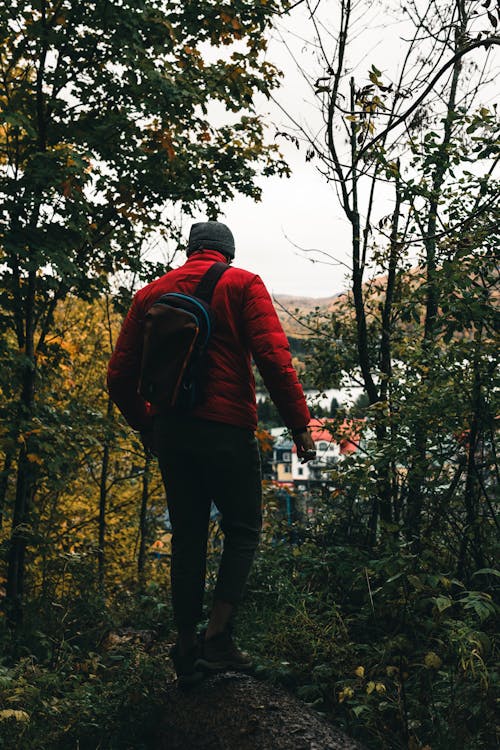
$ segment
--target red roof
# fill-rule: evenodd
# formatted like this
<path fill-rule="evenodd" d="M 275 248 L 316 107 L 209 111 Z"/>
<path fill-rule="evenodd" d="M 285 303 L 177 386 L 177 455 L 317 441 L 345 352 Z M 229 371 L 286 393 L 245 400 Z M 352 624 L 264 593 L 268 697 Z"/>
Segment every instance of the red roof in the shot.
<path fill-rule="evenodd" d="M 309 426 L 313 439 L 316 443 L 322 441 L 339 444 L 340 450 L 340 454 L 345 455 L 352 454 L 358 449 L 364 420 L 360 419 L 345 420 L 340 424 L 334 420 L 330 419 L 320 419 L 316 418 L 311 420 Z M 294 444 L 292 451 L 296 453 L 296 447 Z"/>

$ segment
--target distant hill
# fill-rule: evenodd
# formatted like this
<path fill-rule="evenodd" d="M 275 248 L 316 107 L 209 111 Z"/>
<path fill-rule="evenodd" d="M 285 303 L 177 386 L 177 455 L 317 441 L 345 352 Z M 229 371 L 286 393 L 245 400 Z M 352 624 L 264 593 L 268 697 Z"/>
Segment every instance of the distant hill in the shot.
<path fill-rule="evenodd" d="M 332 310 L 335 304 L 345 293 L 339 293 L 332 296 L 319 298 L 289 295 L 279 294 L 274 295 L 273 299 L 277 313 L 285 331 L 289 337 L 304 337 L 307 333 L 303 326 L 295 319 L 297 309 L 302 315 L 307 314 L 318 308 L 326 312 Z"/>
<path fill-rule="evenodd" d="M 279 317 L 285 331 L 289 337 L 301 338 L 307 336 L 307 330 L 296 321 L 293 316 L 298 317 L 296 313 L 297 308 L 303 315 L 313 311 L 317 308 L 326 313 L 331 312 L 340 305 L 342 306 L 353 293 L 349 290 L 345 290 L 332 296 L 319 298 L 290 295 L 274 295 L 273 300 Z M 386 273 L 365 280 L 363 284 L 363 291 L 367 314 L 370 315 L 370 309 L 378 306 L 385 293 L 387 278 Z M 414 288 L 422 282 L 422 268 L 414 267 L 404 272 L 402 278 L 405 284 Z"/>
<path fill-rule="evenodd" d="M 325 314 L 341 309 L 345 311 L 344 303 L 351 297 L 351 308 L 349 314 L 354 318 L 354 311 L 352 307 L 352 293 L 349 289 L 329 297 L 318 298 L 289 295 L 274 295 L 273 300 L 279 317 L 292 346 L 292 351 L 300 354 L 303 350 L 303 342 L 299 341 L 308 335 L 308 330 L 296 320 L 301 315 L 306 315 L 317 308 Z M 380 305 L 385 298 L 387 279 L 385 273 L 364 281 L 363 292 L 367 317 L 377 314 Z M 404 271 L 398 278 L 398 284 L 402 283 L 406 288 L 406 295 L 410 289 L 414 291 L 425 281 L 423 268 L 416 266 Z M 418 335 L 416 331 L 424 325 L 424 306 L 421 302 L 417 308 L 418 318 L 408 321 L 403 319 L 402 324 L 409 335 Z M 487 291 L 491 305 L 497 304 L 500 298 L 500 293 L 494 286 Z M 459 336 L 472 336 L 472 331 L 464 332 Z"/>

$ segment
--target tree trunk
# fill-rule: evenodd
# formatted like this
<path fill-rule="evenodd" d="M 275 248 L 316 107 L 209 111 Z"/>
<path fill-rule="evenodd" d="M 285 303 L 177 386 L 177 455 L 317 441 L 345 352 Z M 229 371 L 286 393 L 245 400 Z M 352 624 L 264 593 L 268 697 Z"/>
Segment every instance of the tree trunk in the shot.
<path fill-rule="evenodd" d="M 480 492 L 480 488 L 478 480 L 476 462 L 476 454 L 481 428 L 482 396 L 482 385 L 480 368 L 479 364 L 482 332 L 480 327 L 475 336 L 476 349 L 473 366 L 472 409 L 467 444 L 467 464 L 464 497 L 466 525 L 457 568 L 457 575 L 461 580 L 465 574 L 468 548 L 471 548 L 472 557 L 477 568 L 483 568 L 485 564 L 482 548 L 482 543 L 479 524 L 478 509 L 478 503 Z"/>
<path fill-rule="evenodd" d="M 18 458 L 16 485 L 11 536 L 8 554 L 8 565 L 6 589 L 6 602 L 10 617 L 14 625 L 19 624 L 22 618 L 22 607 L 23 603 L 25 555 L 30 519 L 30 500 L 33 490 L 35 475 L 34 463 L 29 460 L 29 436 L 25 436 L 21 433 L 22 440 Z M 20 406 L 20 425 L 28 426 L 33 415 L 36 368 L 34 351 L 33 318 L 35 290 L 35 278 L 32 272 L 28 292 L 26 324 L 26 362 L 24 367 L 22 392 Z"/>
<path fill-rule="evenodd" d="M 98 581 L 100 592 L 104 594 L 105 566 L 106 516 L 107 506 L 107 485 L 110 451 L 110 438 L 106 436 L 104 442 L 104 446 L 101 467 L 99 502 L 98 533 Z M 106 432 L 113 413 L 113 401 L 108 397 L 106 415 Z"/>
<path fill-rule="evenodd" d="M 144 577 L 148 528 L 147 521 L 147 508 L 149 492 L 149 469 L 150 459 L 146 455 L 142 480 L 142 488 L 140 512 L 140 526 L 139 524 L 140 539 L 138 555 L 138 578 L 141 588 L 144 584 Z"/>
<path fill-rule="evenodd" d="M 5 455 L 3 471 L 0 474 L 0 529 L 2 529 L 5 510 L 8 482 L 12 465 L 13 455 L 13 451 L 8 451 Z"/>
<path fill-rule="evenodd" d="M 14 277 L 18 283 L 14 294 L 17 301 L 15 315 L 17 336 L 20 349 L 24 347 L 25 359 L 19 413 L 20 436 L 22 440 L 18 460 L 15 497 L 11 537 L 8 555 L 8 566 L 6 590 L 6 602 L 9 615 L 14 625 L 19 624 L 22 618 L 22 611 L 24 588 L 25 556 L 30 519 L 36 464 L 30 461 L 30 438 L 22 433 L 27 433 L 34 413 L 36 368 L 35 336 L 36 316 L 35 310 L 38 261 L 38 250 L 29 246 L 30 268 L 26 278 L 22 278 L 17 263 L 14 267 Z M 47 126 L 45 108 L 44 79 L 48 47 L 46 4 L 43 0 L 40 6 L 42 30 L 41 41 L 36 79 L 37 146 L 40 152 L 45 152 L 47 144 Z M 36 180 L 33 185 L 33 210 L 29 224 L 30 228 L 35 228 L 39 220 L 42 196 Z M 26 288 L 24 306 L 23 303 L 23 292 Z"/>
<path fill-rule="evenodd" d="M 453 117 L 455 113 L 457 90 L 462 64 L 460 58 L 454 63 L 447 105 L 447 112 L 442 140 L 436 154 L 436 159 L 432 181 L 432 190 L 428 208 L 425 240 L 426 304 L 424 330 L 422 345 L 422 365 L 427 366 L 427 370 L 422 371 L 422 384 L 430 377 L 430 362 L 435 343 L 437 319 L 439 304 L 439 293 L 437 279 L 437 244 L 436 237 L 438 209 L 445 178 L 450 162 L 449 149 L 452 137 Z M 427 420 L 418 419 L 415 426 L 415 434 L 413 458 L 408 477 L 408 500 L 407 531 L 409 538 L 413 540 L 417 551 L 420 545 L 424 481 L 429 469 L 427 454 L 429 427 Z M 455 52 L 459 52 L 463 43 L 466 26 L 466 20 L 460 0 L 456 0 L 459 11 L 460 27 L 455 30 Z"/>
<path fill-rule="evenodd" d="M 357 163 L 357 146 L 355 125 L 352 121 L 351 126 L 352 200 L 352 210 L 349 217 L 352 225 L 352 246 L 353 254 L 352 287 L 355 311 L 357 334 L 357 345 L 358 359 L 366 391 L 371 405 L 377 403 L 380 399 L 379 391 L 373 378 L 368 341 L 368 335 L 363 287 L 364 259 L 361 253 L 361 229 L 358 202 Z M 385 523 L 391 519 L 389 478 L 385 466 L 377 466 L 377 496 L 373 499 L 372 510 L 369 523 L 369 531 L 370 543 L 374 543 L 376 539 L 379 516 Z M 350 80 L 350 101 L 351 113 L 354 118 L 355 111 L 355 91 L 354 78 Z M 385 426 L 379 423 L 375 427 L 378 443 L 383 445 L 385 441 Z"/>
<path fill-rule="evenodd" d="M 19 453 L 15 501 L 11 536 L 8 557 L 6 592 L 6 604 L 9 618 L 14 625 L 20 624 L 22 617 L 23 596 L 24 591 L 25 555 L 28 537 L 30 514 L 30 495 L 33 485 L 32 465 L 27 458 L 26 448 L 23 444 Z"/>

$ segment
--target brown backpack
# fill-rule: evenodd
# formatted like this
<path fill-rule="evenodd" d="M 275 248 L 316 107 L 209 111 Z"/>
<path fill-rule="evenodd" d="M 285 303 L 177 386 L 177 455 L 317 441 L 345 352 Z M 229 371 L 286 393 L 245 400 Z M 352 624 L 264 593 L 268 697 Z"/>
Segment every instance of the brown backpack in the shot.
<path fill-rule="evenodd" d="M 139 391 L 145 400 L 162 409 L 190 410 L 203 401 L 206 376 L 207 351 L 216 321 L 210 305 L 216 284 L 228 267 L 227 263 L 217 262 L 212 264 L 200 281 L 192 295 L 171 292 L 159 297 L 146 314 Z"/>

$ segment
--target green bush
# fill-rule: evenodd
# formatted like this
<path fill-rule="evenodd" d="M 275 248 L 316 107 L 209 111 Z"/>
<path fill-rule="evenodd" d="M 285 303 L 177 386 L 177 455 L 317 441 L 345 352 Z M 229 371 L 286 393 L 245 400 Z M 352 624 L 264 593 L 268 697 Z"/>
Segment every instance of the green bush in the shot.
<path fill-rule="evenodd" d="M 316 499 L 316 517 L 322 520 L 307 530 L 300 544 L 290 543 L 290 529 L 280 523 L 267 525 L 264 542 L 251 578 L 248 598 L 241 621 L 245 643 L 260 657 L 259 674 L 293 688 L 299 697 L 327 715 L 371 748 L 431 748 L 435 750 L 492 748 L 495 744 L 493 688 L 498 675 L 495 669 L 495 615 L 498 611 L 490 591 L 470 590 L 461 582 L 438 572 L 440 560 L 432 555 L 416 556 L 394 536 L 370 550 L 347 544 L 332 531 L 340 509 Z M 496 578 L 491 570 L 475 578 L 487 585 Z"/>

